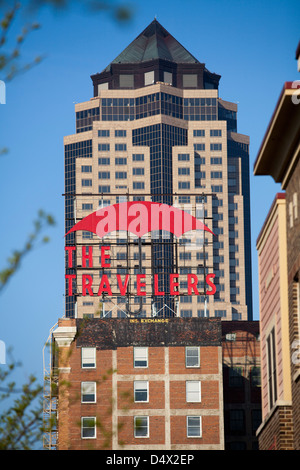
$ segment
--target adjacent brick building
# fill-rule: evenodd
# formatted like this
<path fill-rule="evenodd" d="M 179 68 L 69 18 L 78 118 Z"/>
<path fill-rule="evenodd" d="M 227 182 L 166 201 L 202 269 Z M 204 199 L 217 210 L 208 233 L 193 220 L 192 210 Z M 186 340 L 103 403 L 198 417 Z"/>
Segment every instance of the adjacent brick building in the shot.
<path fill-rule="evenodd" d="M 285 83 L 264 138 L 254 166 L 254 175 L 270 175 L 285 190 L 286 212 L 286 244 L 284 248 L 280 245 L 279 250 L 286 249 L 286 272 L 283 268 L 280 274 L 287 286 L 285 292 L 288 296 L 288 327 L 289 335 L 281 338 L 282 344 L 279 344 L 279 349 L 283 351 L 282 346 L 289 351 L 291 399 L 289 406 L 285 402 L 283 410 L 279 413 L 281 393 L 277 393 L 281 384 L 278 380 L 279 366 L 282 357 L 278 353 L 278 346 L 275 341 L 275 336 L 269 343 L 273 355 L 272 364 L 277 366 L 269 375 L 273 381 L 271 389 L 276 392 L 272 399 L 269 419 L 265 418 L 265 427 L 260 428 L 261 438 L 261 449 L 269 448 L 280 449 L 282 445 L 298 450 L 300 449 L 300 301 L 299 289 L 300 261 L 300 223 L 299 219 L 300 179 L 300 120 L 299 81 Z M 286 426 L 287 419 L 288 423 L 284 442 L 277 438 L 282 431 L 282 425 Z M 283 326 L 285 323 L 286 310 L 279 312 L 279 319 Z M 299 61 L 300 47 L 298 46 L 295 58 Z M 278 246 L 273 255 L 278 258 Z M 267 335 L 267 329 L 263 332 Z M 265 430 L 268 425 L 269 431 Z M 278 291 L 274 294 L 278 296 Z M 276 350 L 272 345 L 276 346 Z"/>
<path fill-rule="evenodd" d="M 256 431 L 261 423 L 261 374 L 259 321 L 238 321 L 234 322 L 222 322 L 223 389 L 224 399 L 224 424 L 225 450 L 258 450 L 258 440 L 256 436 Z"/>
<path fill-rule="evenodd" d="M 55 362 L 58 376 L 58 450 L 70 449 L 159 449 L 222 450 L 224 446 L 222 368 L 221 319 L 173 319 L 133 320 L 115 319 L 93 319 L 87 320 L 61 319 L 54 333 L 55 342 L 58 346 Z"/>
<path fill-rule="evenodd" d="M 262 400 L 263 422 L 258 431 L 261 448 L 270 449 L 276 446 L 276 449 L 287 450 L 292 448 L 293 438 L 291 391 L 290 347 L 289 338 L 288 291 L 287 269 L 286 218 L 286 208 L 285 193 L 277 193 L 257 240 L 259 273 L 260 319 L 261 341 L 262 393 Z"/>

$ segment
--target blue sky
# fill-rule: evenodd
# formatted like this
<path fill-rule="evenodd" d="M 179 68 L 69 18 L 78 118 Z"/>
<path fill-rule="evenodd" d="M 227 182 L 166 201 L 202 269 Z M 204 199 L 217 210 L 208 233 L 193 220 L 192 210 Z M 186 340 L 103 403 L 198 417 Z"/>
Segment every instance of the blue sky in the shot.
<path fill-rule="evenodd" d="M 50 329 L 64 313 L 64 199 L 63 136 L 75 133 L 74 103 L 89 100 L 93 93 L 90 75 L 103 70 L 155 17 L 177 40 L 211 71 L 221 75 L 219 94 L 222 99 L 238 103 L 238 132 L 250 135 L 250 166 L 254 319 L 259 319 L 256 239 L 276 192 L 282 189 L 269 177 L 253 177 L 253 166 L 257 153 L 284 82 L 299 79 L 296 65 L 295 52 L 299 39 L 300 14 L 298 1 L 290 0 L 231 1 L 175 0 L 133 1 L 134 15 L 129 24 L 121 26 L 108 15 L 89 13 L 76 2 L 74 7 L 58 14 L 49 9 L 43 9 L 35 18 L 41 25 L 41 29 L 32 33 L 24 44 L 21 60 L 25 64 L 38 55 L 46 55 L 39 65 L 7 84 L 6 105 L 0 105 L 0 147 L 9 147 L 9 153 L 0 158 L 1 224 L 0 269 L 6 267 L 6 260 L 12 251 L 23 247 L 26 237 L 32 230 L 32 223 L 40 207 L 55 216 L 56 226 L 45 231 L 52 238 L 49 244 L 38 248 L 24 259 L 22 267 L 10 281 L 0 299 L 0 340 L 13 349 L 14 359 L 22 361 L 21 381 L 33 372 L 42 381 L 42 350 Z M 23 19 L 21 15 L 12 28 L 11 37 L 18 34 Z"/>

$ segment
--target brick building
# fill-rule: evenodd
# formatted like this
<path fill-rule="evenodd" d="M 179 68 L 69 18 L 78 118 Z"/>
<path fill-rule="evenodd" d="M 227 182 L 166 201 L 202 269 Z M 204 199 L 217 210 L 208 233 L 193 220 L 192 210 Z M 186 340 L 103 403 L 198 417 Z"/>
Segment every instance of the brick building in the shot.
<path fill-rule="evenodd" d="M 265 419 L 265 426 L 260 429 L 261 443 L 261 449 L 271 448 L 279 449 L 282 444 L 278 436 L 279 429 L 284 421 L 289 420 L 288 435 L 284 444 L 296 450 L 300 450 L 300 320 L 299 285 L 300 263 L 300 223 L 299 216 L 300 180 L 300 115 L 299 92 L 299 81 L 285 83 L 277 103 L 254 165 L 254 175 L 270 175 L 282 188 L 285 192 L 286 214 L 286 273 L 283 269 L 279 275 L 285 276 L 288 311 L 288 340 L 285 336 L 281 339 L 289 352 L 290 372 L 291 402 L 280 411 L 280 398 L 281 394 L 279 388 L 283 384 L 278 380 L 279 366 L 281 359 L 275 340 L 269 341 L 270 354 L 273 358 L 269 366 L 268 376 L 272 379 L 268 394 L 271 405 L 268 418 Z M 285 325 L 285 311 L 281 311 L 279 319 Z M 300 43 L 296 52 L 296 58 L 299 62 L 300 49 Z M 273 389 L 274 393 L 270 401 L 270 394 Z M 275 249 L 274 258 L 279 257 Z M 262 292 L 263 286 L 259 286 Z M 267 335 L 267 329 L 263 332 Z"/>
<path fill-rule="evenodd" d="M 276 449 L 285 450 L 291 449 L 293 444 L 293 433 L 291 399 L 291 378 L 288 305 L 287 255 L 286 232 L 286 212 L 285 193 L 277 193 L 257 240 L 257 245 L 259 264 L 259 281 L 261 339 L 262 395 L 262 401 L 263 421 L 258 432 L 261 448 L 270 449 L 276 445 Z"/>
<path fill-rule="evenodd" d="M 257 450 L 258 446 L 258 441 L 256 435 L 256 431 L 261 423 L 261 373 L 259 321 L 238 321 L 234 322 L 222 322 L 223 391 L 224 401 L 224 424 L 225 450 Z"/>
<path fill-rule="evenodd" d="M 222 369 L 221 319 L 173 319 L 92 319 L 86 320 L 61 319 L 53 335 L 58 348 L 55 354 L 55 371 L 59 375 L 58 388 L 58 450 L 86 449 L 143 450 L 152 449 L 222 450 L 224 446 Z"/>

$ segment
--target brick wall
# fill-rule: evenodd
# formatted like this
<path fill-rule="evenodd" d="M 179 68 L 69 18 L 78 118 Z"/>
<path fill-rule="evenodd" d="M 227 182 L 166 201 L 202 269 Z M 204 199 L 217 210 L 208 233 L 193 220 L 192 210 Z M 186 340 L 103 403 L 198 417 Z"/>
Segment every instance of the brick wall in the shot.
<path fill-rule="evenodd" d="M 259 441 L 259 450 L 293 450 L 293 425 L 292 408 L 285 406 L 278 406 L 273 412 L 269 419 L 265 423 L 262 429 L 259 429 L 259 433 L 258 437 Z"/>
<path fill-rule="evenodd" d="M 224 415 L 225 439 L 225 450 L 255 450 L 258 444 L 255 432 L 261 421 L 261 389 L 260 384 L 253 383 L 252 379 L 252 375 L 254 368 L 261 368 L 260 356 L 259 321 L 238 321 L 234 322 L 222 322 L 222 331 L 223 377 Z M 237 381 L 232 377 L 237 370 Z M 235 422 L 236 416 L 239 416 L 239 423 Z"/>
<path fill-rule="evenodd" d="M 109 319 L 105 323 L 94 319 L 88 322 L 76 322 L 82 327 L 69 348 L 60 348 L 64 362 L 60 361 L 59 413 L 58 428 L 59 433 L 58 444 L 59 450 L 68 449 L 165 449 L 188 448 L 192 449 L 223 448 L 223 407 L 222 384 L 221 341 L 220 320 L 194 319 L 190 323 L 178 318 L 166 323 L 141 323 L 138 331 L 136 323 Z M 125 337 L 131 338 L 136 346 L 148 346 L 148 368 L 134 368 L 134 346 L 125 344 Z M 83 439 L 81 435 L 81 417 L 97 417 L 96 437 L 92 439 Z M 185 345 L 196 345 L 200 347 L 200 368 L 186 368 Z M 186 380 L 200 381 L 201 387 L 201 402 L 186 402 Z M 82 347 L 96 347 L 96 368 L 86 369 L 81 368 L 81 355 Z M 134 380 L 147 380 L 149 385 L 148 402 L 134 402 Z M 96 382 L 96 403 L 81 403 L 81 382 Z M 149 423 L 149 435 L 145 437 L 134 437 L 134 418 L 148 415 Z M 200 437 L 187 437 L 187 416 L 200 416 L 202 433 Z"/>
<path fill-rule="evenodd" d="M 111 438 L 112 420 L 111 415 L 112 385 L 112 375 L 110 372 L 112 369 L 112 352 L 108 350 L 97 350 L 96 357 L 97 369 L 81 369 L 81 349 L 76 348 L 76 344 L 72 344 L 69 353 L 69 363 L 71 370 L 70 374 L 65 373 L 60 376 L 58 422 L 59 450 L 70 449 L 105 448 L 111 446 Z M 99 434 L 96 447 L 93 441 L 86 441 L 81 439 L 81 418 L 87 416 L 97 416 L 104 432 Z M 96 404 L 81 403 L 81 382 L 97 381 L 97 389 Z M 64 410 L 64 415 L 60 414 L 62 409 Z"/>
<path fill-rule="evenodd" d="M 300 330 L 299 319 L 300 315 L 299 296 L 300 257 L 300 187 L 299 183 L 300 179 L 300 162 L 298 157 L 298 162 L 286 187 L 287 219 L 287 246 L 288 268 L 289 315 L 290 335 L 291 357 L 295 351 L 299 350 L 299 346 L 293 347 L 300 338 Z M 292 400 L 293 406 L 293 414 L 295 437 L 295 449 L 300 451 L 300 375 L 299 353 L 297 358 L 291 361 Z M 296 197 L 298 210 L 297 218 L 293 210 L 292 219 L 292 224 L 290 217 L 290 207 L 294 205 L 294 197 Z"/>

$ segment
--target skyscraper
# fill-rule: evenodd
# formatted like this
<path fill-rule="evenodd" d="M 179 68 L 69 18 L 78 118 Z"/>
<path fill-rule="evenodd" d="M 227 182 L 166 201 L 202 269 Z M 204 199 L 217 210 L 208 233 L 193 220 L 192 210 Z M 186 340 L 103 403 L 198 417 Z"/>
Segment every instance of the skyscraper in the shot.
<path fill-rule="evenodd" d="M 64 138 L 65 158 L 65 209 L 66 233 L 80 220 L 99 209 L 126 201 L 151 201 L 178 207 L 201 218 L 214 234 L 205 233 L 199 246 L 191 243 L 190 234 L 178 238 L 164 233 L 148 234 L 139 239 L 125 232 L 113 233 L 103 239 L 89 231 L 78 231 L 66 235 L 66 247 L 75 247 L 71 264 L 66 250 L 66 317 L 152 317 L 180 316 L 185 317 L 221 317 L 226 320 L 252 320 L 252 310 L 249 169 L 249 138 L 237 132 L 237 105 L 220 99 L 218 91 L 220 75 L 212 73 L 163 28 L 155 19 L 150 25 L 101 72 L 92 75 L 93 97 L 88 101 L 75 105 L 76 119 L 76 133 Z M 111 246 L 109 268 L 104 271 L 110 284 L 111 294 L 96 295 L 104 273 L 101 261 L 101 247 Z M 191 272 L 198 276 L 199 295 L 191 295 L 187 288 L 186 274 Z M 206 295 L 205 276 L 208 271 L 214 272 L 215 296 Z M 115 276 L 127 273 L 132 273 L 126 291 L 121 292 Z M 182 295 L 170 296 L 170 275 L 178 273 L 178 289 Z M 137 274 L 145 275 L 145 296 L 137 295 Z M 158 276 L 157 287 L 153 285 L 153 274 Z M 86 277 L 80 275 L 89 272 L 88 283 Z"/>

